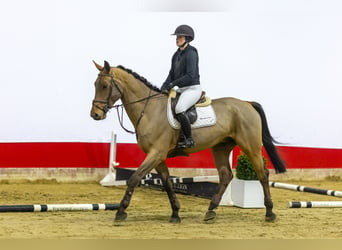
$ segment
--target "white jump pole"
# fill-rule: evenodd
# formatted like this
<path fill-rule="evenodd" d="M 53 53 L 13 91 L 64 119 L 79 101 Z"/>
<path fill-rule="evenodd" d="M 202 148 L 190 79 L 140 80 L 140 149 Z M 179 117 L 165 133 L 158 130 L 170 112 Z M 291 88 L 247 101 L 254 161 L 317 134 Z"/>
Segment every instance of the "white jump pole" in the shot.
<path fill-rule="evenodd" d="M 338 207 L 342 207 L 342 201 L 303 201 L 296 201 L 292 202 L 288 202 L 288 203 L 287 207 L 292 208 L 327 208 Z"/>
<path fill-rule="evenodd" d="M 44 212 L 65 211 L 87 211 L 94 210 L 92 211 L 101 210 L 116 210 L 119 208 L 120 204 L 48 204 L 40 205 L 36 204 L 34 205 L 1 205 L 0 208 L 0 212 Z"/>
<path fill-rule="evenodd" d="M 283 189 L 293 190 L 295 191 L 306 192 L 324 195 L 339 197 L 342 197 L 342 191 L 328 190 L 315 188 L 311 187 L 307 187 L 298 185 L 284 183 L 274 182 L 269 182 L 269 185 L 272 187 Z"/>
<path fill-rule="evenodd" d="M 117 137 L 113 130 L 112 132 L 110 145 L 109 164 L 108 173 L 100 182 L 101 185 L 104 186 L 111 186 L 116 185 L 116 176 L 114 167 L 119 165 L 120 164 L 116 162 L 116 139 Z"/>

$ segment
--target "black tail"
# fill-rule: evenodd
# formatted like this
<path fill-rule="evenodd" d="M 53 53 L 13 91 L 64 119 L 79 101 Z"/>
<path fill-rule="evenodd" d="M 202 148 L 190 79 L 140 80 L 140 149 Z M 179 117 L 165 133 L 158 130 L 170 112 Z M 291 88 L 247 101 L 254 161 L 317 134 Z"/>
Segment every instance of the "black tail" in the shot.
<path fill-rule="evenodd" d="M 286 168 L 284 163 L 280 156 L 279 155 L 276 148 L 274 144 L 273 144 L 275 141 L 272 137 L 269 130 L 268 125 L 266 118 L 266 116 L 262 107 L 259 103 L 255 102 L 250 102 L 251 104 L 254 108 L 259 114 L 261 118 L 262 122 L 262 139 L 263 145 L 275 169 L 276 173 L 282 173 L 286 172 Z"/>

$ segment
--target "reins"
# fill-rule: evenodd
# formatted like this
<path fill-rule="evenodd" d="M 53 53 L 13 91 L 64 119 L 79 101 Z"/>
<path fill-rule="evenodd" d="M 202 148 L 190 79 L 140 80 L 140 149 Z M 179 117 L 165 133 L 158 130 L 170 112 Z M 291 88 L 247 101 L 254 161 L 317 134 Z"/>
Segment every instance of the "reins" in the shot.
<path fill-rule="evenodd" d="M 161 93 L 157 93 L 153 95 L 151 95 L 151 91 L 152 91 L 150 88 L 149 94 L 147 97 L 140 99 L 139 100 L 124 104 L 120 104 L 112 106 L 111 108 L 116 108 L 118 117 L 119 123 L 123 130 L 129 133 L 133 134 L 137 133 L 128 129 L 124 127 L 123 120 L 123 111 L 124 105 L 129 105 L 141 102 L 146 100 L 144 107 L 139 117 L 135 126 L 137 128 L 140 123 L 141 120 L 145 113 L 145 110 L 150 99 L 158 95 L 163 94 Z M 119 109 L 121 106 L 121 116 Z"/>

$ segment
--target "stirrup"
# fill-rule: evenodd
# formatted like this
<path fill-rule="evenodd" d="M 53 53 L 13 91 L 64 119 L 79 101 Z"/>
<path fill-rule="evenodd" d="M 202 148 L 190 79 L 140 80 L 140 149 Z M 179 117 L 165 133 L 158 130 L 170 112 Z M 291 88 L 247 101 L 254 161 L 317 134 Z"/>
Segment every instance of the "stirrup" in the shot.
<path fill-rule="evenodd" d="M 178 142 L 177 147 L 182 148 L 190 148 L 194 146 L 195 144 L 195 143 L 192 138 L 186 138 L 184 141 Z"/>

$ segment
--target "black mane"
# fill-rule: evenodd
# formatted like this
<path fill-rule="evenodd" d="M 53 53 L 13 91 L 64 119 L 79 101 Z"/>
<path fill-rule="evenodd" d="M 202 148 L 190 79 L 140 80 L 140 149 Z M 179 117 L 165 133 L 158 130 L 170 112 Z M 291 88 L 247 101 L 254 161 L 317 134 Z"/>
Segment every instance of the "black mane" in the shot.
<path fill-rule="evenodd" d="M 134 77 L 142 82 L 148 87 L 153 90 L 157 92 L 161 92 L 160 88 L 157 87 L 150 83 L 148 80 L 137 73 L 133 71 L 130 69 L 128 69 L 121 65 L 117 66 L 117 68 L 119 68 L 134 76 Z"/>

